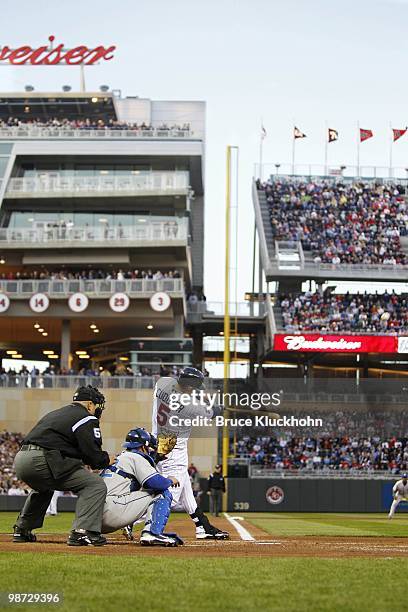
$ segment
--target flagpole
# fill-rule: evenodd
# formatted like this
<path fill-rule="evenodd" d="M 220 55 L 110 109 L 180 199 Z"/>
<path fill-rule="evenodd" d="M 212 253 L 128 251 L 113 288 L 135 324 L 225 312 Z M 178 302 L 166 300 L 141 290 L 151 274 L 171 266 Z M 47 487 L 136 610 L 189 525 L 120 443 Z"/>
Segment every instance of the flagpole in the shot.
<path fill-rule="evenodd" d="M 293 127 L 292 136 L 293 140 L 292 145 L 292 175 L 296 174 L 295 173 L 295 145 L 296 141 L 295 134 L 295 124 Z"/>
<path fill-rule="evenodd" d="M 324 168 L 325 176 L 328 176 L 328 125 L 326 120 L 325 125 L 325 164 Z"/>
<path fill-rule="evenodd" d="M 360 177 L 360 124 L 358 120 L 357 125 L 357 176 Z"/>
<path fill-rule="evenodd" d="M 263 179 L 263 120 L 261 117 L 260 143 L 259 156 L 259 169 L 260 177 L 259 175 L 261 182 Z"/>
<path fill-rule="evenodd" d="M 390 178 L 392 178 L 393 172 L 392 168 L 393 158 L 393 136 L 392 123 L 391 121 L 389 125 L 390 127 L 390 141 L 389 160 L 389 174 Z"/>

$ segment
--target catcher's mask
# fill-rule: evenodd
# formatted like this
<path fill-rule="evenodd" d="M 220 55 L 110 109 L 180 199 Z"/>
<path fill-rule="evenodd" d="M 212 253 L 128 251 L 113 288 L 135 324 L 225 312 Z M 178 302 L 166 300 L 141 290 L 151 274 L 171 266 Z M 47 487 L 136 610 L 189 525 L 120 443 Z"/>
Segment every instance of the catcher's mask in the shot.
<path fill-rule="evenodd" d="M 89 386 L 81 386 L 77 388 L 73 397 L 73 401 L 91 401 L 96 406 L 95 415 L 98 419 L 101 417 L 102 413 L 105 408 L 105 398 L 103 394 L 95 387 Z"/>
<path fill-rule="evenodd" d="M 204 375 L 199 369 L 192 367 L 185 367 L 180 373 L 178 378 L 178 382 L 180 386 L 190 387 L 196 389 L 204 389 Z"/>
<path fill-rule="evenodd" d="M 154 436 L 153 436 L 147 431 L 143 428 L 136 428 L 129 431 L 126 437 L 126 439 L 122 446 L 128 450 L 137 450 L 144 446 L 149 452 L 151 448 L 153 451 L 155 444 L 157 447 L 157 442 Z"/>

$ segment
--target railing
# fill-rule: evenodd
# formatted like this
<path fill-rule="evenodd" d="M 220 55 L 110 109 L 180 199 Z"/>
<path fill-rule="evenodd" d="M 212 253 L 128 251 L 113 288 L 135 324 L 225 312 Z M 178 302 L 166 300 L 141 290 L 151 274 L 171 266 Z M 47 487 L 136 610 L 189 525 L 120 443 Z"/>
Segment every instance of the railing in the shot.
<path fill-rule="evenodd" d="M 324 276 L 331 279 L 337 278 L 354 279 L 366 278 L 366 280 L 372 280 L 377 279 L 381 280 L 385 279 L 404 280 L 408 272 L 408 265 L 396 264 L 346 264 L 316 263 L 306 262 L 302 265 L 296 267 L 290 268 L 276 260 L 270 260 L 270 266 L 267 270 L 267 274 L 273 274 L 281 271 L 286 276 L 300 276 L 313 278 L 315 277 Z"/>
<path fill-rule="evenodd" d="M 230 316 L 254 316 L 256 317 L 263 316 L 265 312 L 265 307 L 263 303 L 255 302 L 251 302 L 231 302 L 229 308 Z M 187 301 L 187 309 L 189 313 L 205 314 L 219 316 L 224 316 L 224 302 L 209 302 L 203 301 L 193 302 Z"/>
<path fill-rule="evenodd" d="M 152 129 L 89 129 L 85 128 L 81 129 L 70 128 L 48 127 L 20 126 L 22 127 L 4 127 L 0 128 L 0 140 L 29 139 L 46 139 L 50 140 L 59 139 L 93 139 L 102 140 L 157 139 L 180 140 L 193 139 L 198 139 L 191 130 L 186 130 L 174 128 L 170 129 L 150 128 Z"/>
<path fill-rule="evenodd" d="M 0 280 L 0 291 L 5 293 L 11 297 L 26 299 L 35 293 L 45 293 L 51 297 L 60 297 L 62 298 L 74 293 L 80 292 L 93 297 L 108 297 L 116 293 L 126 293 L 129 297 L 140 298 L 161 291 L 171 294 L 179 294 L 184 295 L 184 286 L 183 279 L 163 279 L 159 280 L 147 279 L 131 279 L 121 280 L 100 279 L 96 280 Z"/>
<path fill-rule="evenodd" d="M 371 180 L 382 179 L 386 181 L 392 180 L 396 180 L 400 183 L 406 184 L 408 181 L 408 171 L 406 167 L 372 166 L 343 165 L 305 164 L 293 164 L 266 163 L 260 168 L 259 164 L 255 164 L 255 176 L 260 177 L 265 180 L 271 177 L 276 178 L 304 179 L 317 178 L 321 179 L 326 178 L 336 180 L 362 178 L 365 180 Z"/>
<path fill-rule="evenodd" d="M 92 226 L 86 227 L 60 227 L 30 228 L 0 228 L 0 244 L 2 248 L 9 246 L 15 248 L 19 243 L 24 244 L 30 243 L 35 248 L 46 242 L 48 246 L 56 242 L 60 247 L 62 242 L 69 244 L 85 243 L 88 247 L 95 243 L 99 243 L 106 247 L 110 246 L 114 243 L 134 243 L 137 247 L 137 243 L 148 241 L 154 244 L 161 242 L 173 242 L 188 241 L 188 220 L 184 218 L 170 217 L 165 220 L 154 221 L 146 217 L 146 223 L 140 223 L 136 226 L 110 227 L 106 224 L 96 227 Z"/>
<path fill-rule="evenodd" d="M 190 189 L 189 184 L 189 173 L 184 171 L 153 171 L 119 176 L 112 175 L 98 176 L 71 176 L 63 174 L 55 174 L 45 173 L 35 177 L 17 178 L 11 178 L 8 183 L 5 196 L 11 198 L 26 197 L 53 197 L 57 194 L 63 196 L 98 194 L 107 196 L 112 193 L 144 195 L 142 194 L 188 195 Z"/>
<path fill-rule="evenodd" d="M 101 389 L 152 389 L 160 376 L 111 376 L 107 377 L 101 376 L 71 375 L 58 375 L 40 374 L 36 376 L 17 374 L 10 375 L 9 373 L 0 375 L 0 393 L 2 388 L 17 388 L 21 389 L 28 388 L 34 389 L 57 388 L 64 388 L 74 390 L 79 386 L 90 385 L 95 386 Z"/>
<path fill-rule="evenodd" d="M 360 480 L 365 479 L 392 480 L 396 480 L 396 474 L 391 471 L 365 470 L 331 470 L 326 468 L 306 469 L 291 469 L 285 470 L 262 467 L 254 465 L 249 465 L 249 478 L 283 479 L 355 479 Z"/>
<path fill-rule="evenodd" d="M 344 329 L 334 330 L 314 329 L 306 330 L 290 329 L 290 324 L 286 328 L 281 326 L 277 328 L 276 333 L 285 334 L 292 336 L 307 336 L 312 334 L 325 336 L 329 335 L 344 336 L 397 336 L 399 337 L 408 335 L 408 330 L 402 328 L 398 329 L 391 328 L 391 329 L 386 328 L 382 331 L 369 331 L 362 329 L 356 329 L 352 330 Z"/>

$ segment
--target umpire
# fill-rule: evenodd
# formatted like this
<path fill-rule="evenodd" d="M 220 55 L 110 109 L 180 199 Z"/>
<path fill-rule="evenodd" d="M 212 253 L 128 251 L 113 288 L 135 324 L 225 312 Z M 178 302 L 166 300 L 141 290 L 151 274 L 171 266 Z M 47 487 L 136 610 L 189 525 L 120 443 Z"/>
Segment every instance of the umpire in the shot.
<path fill-rule="evenodd" d="M 209 475 L 207 482 L 207 492 L 210 496 L 210 510 L 211 514 L 217 516 L 221 510 L 222 506 L 222 496 L 225 491 L 225 480 L 222 474 L 222 465 L 216 465 L 214 472 Z"/>
<path fill-rule="evenodd" d="M 13 542 L 36 542 L 36 537 L 31 530 L 43 526 L 44 517 L 54 491 L 71 491 L 78 496 L 75 521 L 67 542 L 69 546 L 82 546 L 86 545 L 103 546 L 107 541 L 101 534 L 102 516 L 107 490 L 103 479 L 86 469 L 84 463 L 95 469 L 105 468 L 113 462 L 107 452 L 103 451 L 99 420 L 104 409 L 105 399 L 99 390 L 91 386 L 81 386 L 75 392 L 72 403 L 45 415 L 26 436 L 22 446 L 15 458 L 15 468 L 17 477 L 29 485 L 33 489 L 29 495 L 14 527 Z"/>

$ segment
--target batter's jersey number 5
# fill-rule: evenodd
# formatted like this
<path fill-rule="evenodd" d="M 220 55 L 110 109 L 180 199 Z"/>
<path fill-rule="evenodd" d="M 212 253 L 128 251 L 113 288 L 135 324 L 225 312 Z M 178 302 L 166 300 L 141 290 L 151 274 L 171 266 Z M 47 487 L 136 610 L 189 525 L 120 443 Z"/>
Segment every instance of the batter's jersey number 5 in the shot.
<path fill-rule="evenodd" d="M 170 408 L 161 402 L 157 412 L 157 421 L 158 425 L 163 426 L 167 423 L 169 412 L 170 414 Z"/>

